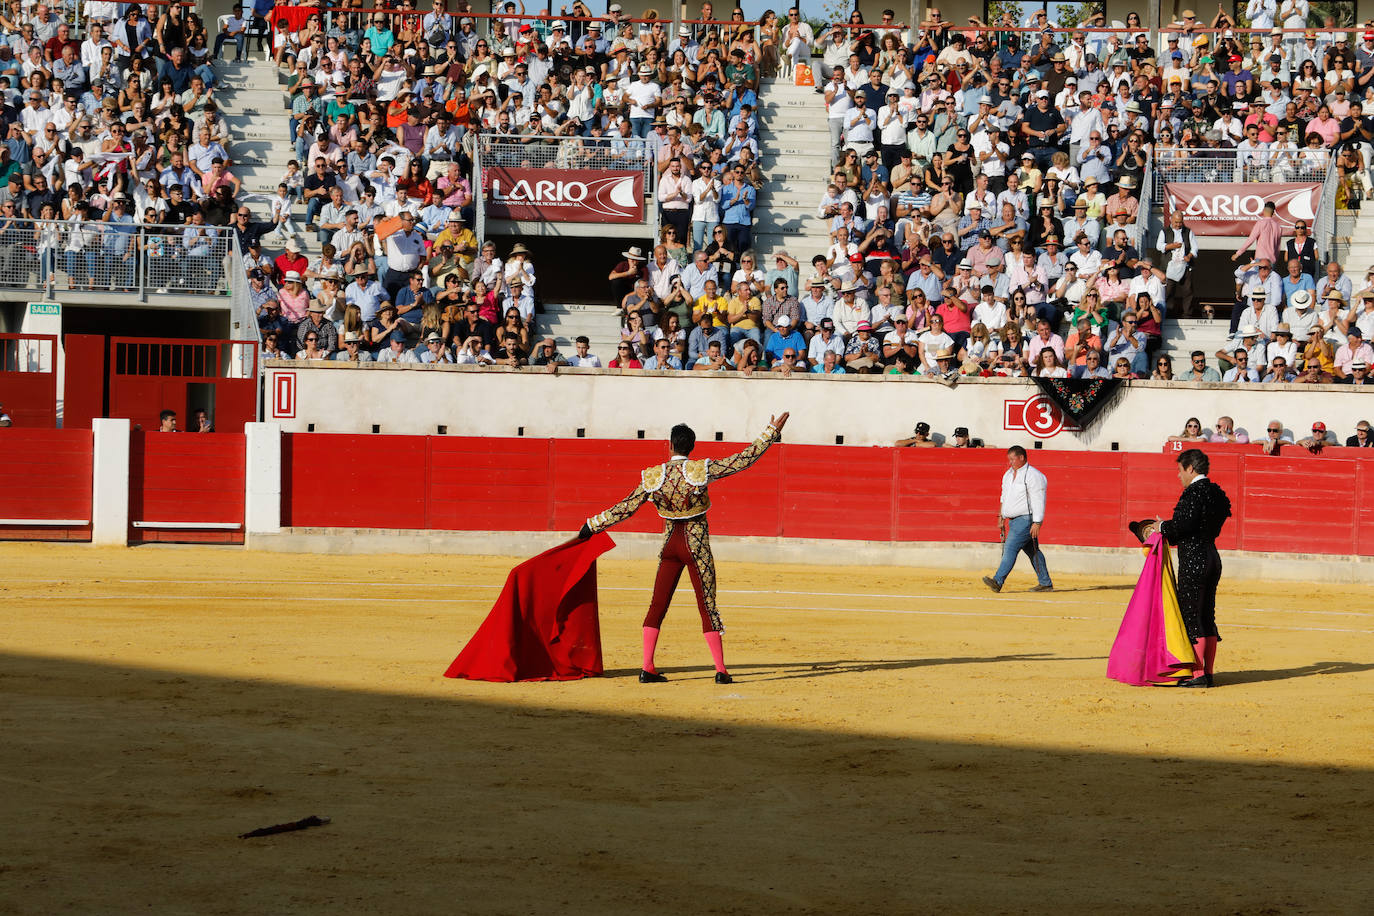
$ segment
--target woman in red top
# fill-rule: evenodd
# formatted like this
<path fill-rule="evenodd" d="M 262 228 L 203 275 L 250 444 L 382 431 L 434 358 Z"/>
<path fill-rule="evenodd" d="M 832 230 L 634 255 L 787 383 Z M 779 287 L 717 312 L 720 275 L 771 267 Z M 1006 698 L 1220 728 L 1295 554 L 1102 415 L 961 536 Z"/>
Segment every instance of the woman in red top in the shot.
<path fill-rule="evenodd" d="M 609 368 L 618 368 L 639 369 L 643 368 L 642 363 L 635 357 L 628 341 L 623 341 L 617 345 L 617 354 L 616 358 L 612 359 L 608 365 Z"/>
<path fill-rule="evenodd" d="M 422 170 L 420 157 L 412 157 L 409 162 L 404 175 L 398 181 L 398 187 L 406 189 L 410 197 L 424 202 L 426 206 L 432 203 L 433 186 Z"/>
<path fill-rule="evenodd" d="M 1162 327 L 1163 313 L 1148 292 L 1141 292 L 1136 295 L 1135 314 L 1137 321 L 1137 331 L 1146 336 L 1145 351 L 1147 358 L 1145 364 L 1147 371 L 1149 363 L 1162 345 Z"/>

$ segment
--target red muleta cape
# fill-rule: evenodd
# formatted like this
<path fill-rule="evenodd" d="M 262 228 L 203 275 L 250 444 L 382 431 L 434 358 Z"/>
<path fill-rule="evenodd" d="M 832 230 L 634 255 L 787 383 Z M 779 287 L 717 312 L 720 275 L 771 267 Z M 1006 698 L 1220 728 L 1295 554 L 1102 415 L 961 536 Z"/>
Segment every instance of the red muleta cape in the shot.
<path fill-rule="evenodd" d="M 506 682 L 532 680 L 565 680 L 602 675 L 603 667 L 599 628 L 595 559 L 616 545 L 606 533 L 598 533 L 585 540 L 571 540 L 522 563 L 510 572 L 503 590 L 484 622 L 447 670 L 445 677 Z"/>

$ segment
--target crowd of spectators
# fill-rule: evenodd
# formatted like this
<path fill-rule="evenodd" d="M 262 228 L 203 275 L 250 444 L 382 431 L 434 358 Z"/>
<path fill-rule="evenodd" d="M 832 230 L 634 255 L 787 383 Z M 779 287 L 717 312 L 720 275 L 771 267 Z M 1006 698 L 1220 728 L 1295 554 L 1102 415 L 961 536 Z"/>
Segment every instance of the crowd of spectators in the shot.
<path fill-rule="evenodd" d="M 65 277 L 65 288 L 133 290 L 136 267 L 167 287 L 215 288 L 224 281 L 224 244 L 215 245 L 230 222 L 240 187 L 230 168 L 231 139 L 214 97 L 216 77 L 207 43 L 214 38 L 189 6 L 84 2 L 78 33 L 74 5 L 11 1 L 0 13 L 0 102 L 3 106 L 4 137 L 0 147 L 0 273 L 9 286 L 33 282 L 51 293 Z"/>
<path fill-rule="evenodd" d="M 624 326 L 609 367 L 704 371 L 1066 376 L 1253 381 L 1349 379 L 1374 324 L 1374 272 L 1357 286 L 1318 252 L 1305 222 L 1289 237 L 1273 233 L 1270 213 L 1237 255 L 1233 341 L 1180 372 L 1159 351 L 1168 319 L 1198 314 L 1192 284 L 1198 244 L 1180 215 L 1154 238 L 1141 238 L 1140 184 L 1155 150 L 1174 149 L 1174 159 L 1235 149 L 1249 178 L 1273 177 L 1287 137 L 1319 136 L 1327 162 L 1356 186 L 1367 180 L 1366 141 L 1374 138 L 1374 30 L 1355 43 L 1340 30 L 1230 34 L 1225 14 L 1206 24 L 1186 10 L 1156 50 L 1134 16 L 1115 32 L 1099 17 L 1064 32 L 1040 20 L 957 26 L 934 9 L 911 29 L 884 10 L 881 23 L 863 27 L 860 13 L 816 36 L 794 8 L 750 24 L 736 7 L 724 24 L 631 22 L 615 3 L 601 19 L 577 2 L 558 20 L 522 19 L 515 3 L 502 3 L 497 19 L 476 20 L 438 0 L 425 12 L 405 0 L 394 10 L 272 22 L 275 59 L 286 70 L 294 160 L 257 228 L 288 250 L 275 260 L 253 247 L 249 268 L 270 355 L 503 364 L 602 364 L 598 354 L 560 355 L 539 336 L 536 276 L 524 246 L 478 249 L 473 224 L 472 160 L 482 134 L 573 138 L 578 155 L 651 158 L 663 227 L 653 248 L 627 247 L 607 278 Z M 814 217 L 830 237 L 824 252 L 763 252 L 753 249 L 753 215 L 761 185 L 757 95 L 759 79 L 804 64 L 814 65 L 817 100 L 831 125 L 831 169 Z M 298 251 L 306 231 L 323 244 L 318 259 Z M 1297 150 L 1293 159 L 1314 168 L 1319 155 Z"/>
<path fill-rule="evenodd" d="M 1374 448 L 1374 437 L 1369 420 L 1358 420 L 1351 434 L 1342 439 L 1338 431 L 1329 429 L 1324 421 L 1314 420 L 1308 436 L 1302 436 L 1284 426 L 1282 420 L 1272 419 L 1267 422 L 1264 436 L 1252 438 L 1246 429 L 1236 426 L 1233 417 L 1221 415 L 1212 428 L 1206 428 L 1198 417 L 1189 417 L 1179 434 L 1168 437 L 1168 442 L 1177 443 L 1208 442 L 1245 445 L 1252 443 L 1260 444 L 1266 454 L 1275 455 L 1282 453 L 1283 446 L 1298 446 L 1316 455 L 1329 446 L 1340 446 L 1360 448 Z M 1362 374 L 1359 384 L 1366 384 L 1367 370 L 1361 370 Z"/>
<path fill-rule="evenodd" d="M 1158 51 L 1145 32 L 1109 31 L 1100 16 L 1070 31 L 1052 31 L 1037 12 L 1020 32 L 988 27 L 972 16 L 963 30 L 931 8 L 927 20 L 908 30 L 889 10 L 869 29 L 857 12 L 816 39 L 790 9 L 779 32 L 760 31 L 773 47 L 795 50 L 804 39 L 820 54 L 815 78 L 830 124 L 832 170 L 815 215 L 829 236 L 829 249 L 811 254 L 808 270 L 784 250 L 769 264 L 739 240 L 707 196 L 716 166 L 674 145 L 668 155 L 690 207 L 664 221 L 663 238 L 650 255 L 632 247 L 608 277 L 634 355 L 664 335 L 680 343 L 683 367 L 729 368 L 738 355 L 780 368 L 938 375 L 1016 375 L 1245 381 L 1347 380 L 1374 323 L 1374 271 L 1355 287 L 1336 263 L 1324 264 L 1304 219 L 1287 235 L 1269 207 L 1238 251 L 1231 340 L 1213 357 L 1197 354 L 1177 376 L 1170 357 L 1160 354 L 1166 320 L 1202 314 L 1192 290 L 1198 242 L 1178 212 L 1162 232 L 1143 239 L 1141 181 L 1157 149 L 1173 169 L 1193 157 L 1234 163 L 1238 180 L 1284 180 L 1306 170 L 1337 168 L 1353 202 L 1368 181 L 1367 142 L 1374 139 L 1374 30 L 1355 48 L 1341 31 L 1233 35 L 1223 13 L 1205 34 L 1191 10 L 1170 26 Z M 791 364 L 774 315 L 802 334 Z M 1288 164 L 1285 135 L 1319 147 Z M 719 339 L 723 360 L 702 361 L 713 339 Z M 739 182 L 727 161 L 720 173 L 727 188 Z M 1323 77 L 1315 82 L 1302 75 L 1315 66 Z"/>
<path fill-rule="evenodd" d="M 512 365 L 600 364 L 590 353 L 561 355 L 547 338 L 538 338 L 536 277 L 528 252 L 519 243 L 500 253 L 490 240 L 479 250 L 473 231 L 473 160 L 481 134 L 575 138 L 560 147 L 557 163 L 570 168 L 598 156 L 658 169 L 665 221 L 685 240 L 693 230 L 682 194 L 698 173 L 715 175 L 710 204 L 737 252 L 748 247 L 758 177 L 756 99 L 755 30 L 736 9 L 739 26 L 686 27 L 674 36 L 663 21 L 631 23 L 616 3 L 599 19 L 579 1 L 562 21 L 520 19 L 523 8 L 510 1 L 479 29 L 463 4 L 450 13 L 442 0 L 423 13 L 404 0 L 391 12 L 308 14 L 297 24 L 283 18 L 272 23 L 276 59 L 289 73 L 290 129 L 296 155 L 270 205 L 268 242 L 286 246 L 286 256 L 273 260 L 255 248 L 249 270 L 268 355 L 362 361 L 388 359 Z M 313 261 L 299 251 L 304 232 L 316 233 L 323 254 Z M 606 362 L 614 366 L 654 360 L 650 348 Z M 309 318 L 319 308 L 320 321 L 334 324 L 332 333 Z M 693 156 L 715 165 L 700 171 Z"/>

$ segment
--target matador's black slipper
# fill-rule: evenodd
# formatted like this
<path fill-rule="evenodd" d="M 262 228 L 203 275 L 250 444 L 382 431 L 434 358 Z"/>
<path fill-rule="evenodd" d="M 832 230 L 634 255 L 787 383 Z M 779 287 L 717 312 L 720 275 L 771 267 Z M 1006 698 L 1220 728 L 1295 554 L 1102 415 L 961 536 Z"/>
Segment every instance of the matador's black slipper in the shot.
<path fill-rule="evenodd" d="M 669 681 L 664 675 L 655 672 L 651 672 L 642 669 L 639 673 L 639 683 L 661 683 Z"/>
<path fill-rule="evenodd" d="M 1196 677 L 1179 682 L 1179 686 L 1187 688 L 1210 688 L 1214 686 L 1213 674 L 1207 673 Z"/>
<path fill-rule="evenodd" d="M 716 684 L 729 684 L 733 683 L 733 678 L 728 673 L 722 672 L 716 672 L 714 679 Z"/>

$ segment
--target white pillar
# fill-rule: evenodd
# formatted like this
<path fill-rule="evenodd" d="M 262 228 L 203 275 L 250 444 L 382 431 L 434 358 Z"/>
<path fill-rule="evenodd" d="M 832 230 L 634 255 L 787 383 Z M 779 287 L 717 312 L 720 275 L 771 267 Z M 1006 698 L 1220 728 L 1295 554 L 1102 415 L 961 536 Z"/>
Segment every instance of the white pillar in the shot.
<path fill-rule="evenodd" d="M 117 419 L 96 419 L 92 420 L 93 438 L 92 541 L 95 545 L 111 545 L 126 546 L 128 541 L 129 513 L 130 423 L 127 418 Z"/>
<path fill-rule="evenodd" d="M 246 443 L 245 454 L 246 469 L 245 478 L 245 544 L 251 547 L 254 535 L 279 532 L 281 525 L 281 507 L 282 473 L 281 448 L 282 436 L 280 424 L 271 422 L 245 424 Z"/>

